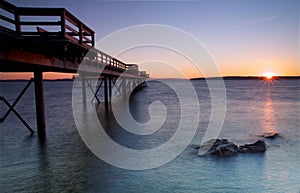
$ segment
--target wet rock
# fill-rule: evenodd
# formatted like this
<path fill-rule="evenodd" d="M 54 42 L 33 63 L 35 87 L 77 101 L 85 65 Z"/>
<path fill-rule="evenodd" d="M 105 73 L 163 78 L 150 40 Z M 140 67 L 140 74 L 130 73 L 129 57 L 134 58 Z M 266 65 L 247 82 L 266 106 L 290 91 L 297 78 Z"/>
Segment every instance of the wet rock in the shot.
<path fill-rule="evenodd" d="M 261 137 L 267 138 L 270 139 L 274 139 L 278 137 L 279 137 L 279 133 L 273 132 L 269 132 L 265 133 L 262 135 L 258 135 Z"/>
<path fill-rule="evenodd" d="M 238 146 L 232 143 L 227 143 L 229 144 L 225 144 L 218 146 L 214 152 L 212 152 L 213 155 L 224 156 L 230 156 L 237 155 L 238 153 Z"/>
<path fill-rule="evenodd" d="M 263 140 L 259 140 L 251 144 L 240 145 L 240 146 L 228 141 L 227 139 L 211 139 L 200 146 L 198 151 L 198 155 L 207 155 L 226 156 L 233 156 L 238 154 L 239 153 L 251 153 L 262 152 L 266 151 L 266 144 Z"/>
<path fill-rule="evenodd" d="M 241 153 L 251 153 L 262 152 L 266 151 L 266 143 L 264 141 L 260 140 L 256 141 L 256 142 L 251 144 L 247 144 L 239 146 L 238 152 Z"/>
<path fill-rule="evenodd" d="M 211 139 L 200 146 L 198 154 L 201 155 L 209 155 L 226 156 L 232 156 L 238 154 L 238 146 L 230 142 L 226 139 Z"/>

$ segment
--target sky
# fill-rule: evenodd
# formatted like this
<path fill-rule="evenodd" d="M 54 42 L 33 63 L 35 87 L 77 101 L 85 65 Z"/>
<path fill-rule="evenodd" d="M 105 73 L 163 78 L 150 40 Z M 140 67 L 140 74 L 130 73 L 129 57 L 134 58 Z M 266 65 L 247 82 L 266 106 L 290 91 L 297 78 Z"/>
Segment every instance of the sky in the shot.
<path fill-rule="evenodd" d="M 89 0 L 25 0 L 10 0 L 10 2 L 18 6 L 41 7 L 64 7 L 96 32 L 96 40 L 100 40 L 116 31 L 132 26 L 144 24 L 157 24 L 166 25 L 180 29 L 190 34 L 201 42 L 210 54 L 218 67 L 221 76 L 258 76 L 270 71 L 276 75 L 285 76 L 300 76 L 299 19 L 300 0 L 221 0 L 169 1 L 111 1 Z M 140 65 L 140 69 L 149 71 L 151 77 L 158 78 L 174 78 L 183 76 L 192 78 L 204 75 L 195 69 L 193 63 L 185 58 L 169 50 L 151 47 L 143 47 L 129 50 L 116 56 L 126 63 L 136 63 Z M 2 74 L 0 79 L 30 77 L 31 74 Z M 70 75 L 50 73 L 45 73 L 46 78 L 57 78 L 70 77 Z"/>

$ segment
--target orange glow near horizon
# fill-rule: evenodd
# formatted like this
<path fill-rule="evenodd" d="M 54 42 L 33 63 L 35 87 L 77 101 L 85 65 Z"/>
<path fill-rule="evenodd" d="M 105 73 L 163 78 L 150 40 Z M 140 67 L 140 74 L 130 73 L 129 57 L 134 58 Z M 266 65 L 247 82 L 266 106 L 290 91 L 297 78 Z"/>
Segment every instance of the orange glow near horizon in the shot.
<path fill-rule="evenodd" d="M 267 72 L 262 75 L 266 78 L 265 79 L 269 80 L 273 79 L 274 76 L 276 76 L 275 73 L 271 72 Z"/>
<path fill-rule="evenodd" d="M 31 72 L 22 72 L 14 73 L 16 72 L 10 73 L 12 72 L 6 73 L 0 72 L 0 80 L 28 80 L 31 78 L 33 78 L 33 73 Z M 72 78 L 74 74 L 66 73 L 58 73 L 50 72 L 46 72 L 44 73 L 43 74 L 43 78 L 48 80 L 63 79 L 72 79 Z"/>
<path fill-rule="evenodd" d="M 203 77 L 203 75 L 197 70 L 195 68 L 185 69 L 182 71 L 182 69 L 176 69 L 183 72 L 181 73 L 185 74 L 185 77 L 182 76 L 177 73 L 174 73 L 176 70 L 174 71 L 169 69 L 166 71 L 163 70 L 161 65 L 157 66 L 144 65 L 143 63 L 142 63 L 139 70 L 146 70 L 148 74 L 149 73 L 151 78 L 195 78 Z M 270 80 L 274 79 L 275 76 L 299 76 L 299 72 L 298 74 L 296 70 L 292 73 L 286 72 L 288 73 L 282 73 L 278 74 L 273 72 L 266 72 L 261 74 L 259 73 L 255 73 L 247 72 L 246 69 L 232 69 L 232 73 L 228 72 L 231 70 L 222 68 L 220 68 L 221 76 L 261 76 L 265 78 L 265 80 Z M 33 73 L 27 72 L 26 73 L 22 72 L 15 73 L 7 72 L 0 72 L 0 80 L 27 80 L 31 78 L 33 78 Z M 52 80 L 59 79 L 72 79 L 72 78 L 74 74 L 66 73 L 45 72 L 43 78 L 44 76 L 44 79 Z M 159 62 L 153 62 L 154 65 L 158 65 Z M 151 62 L 145 62 L 149 64 Z"/>
<path fill-rule="evenodd" d="M 156 51 L 144 49 L 140 51 L 138 50 L 132 50 L 129 52 L 121 54 L 117 58 L 128 63 L 135 63 L 139 65 L 139 70 L 146 70 L 150 74 L 150 78 L 193 78 L 206 77 L 189 61 L 185 58 L 181 56 L 162 49 Z M 220 71 L 220 76 L 258 76 L 265 77 L 265 80 L 273 80 L 275 76 L 299 76 L 300 69 L 298 65 L 291 61 L 288 69 L 285 65 L 280 65 L 278 61 L 278 63 L 268 61 L 263 63 L 271 63 L 271 65 L 251 65 L 252 63 L 256 63 L 255 60 L 248 61 L 243 65 L 238 65 L 238 62 L 234 61 L 222 63 L 217 60 L 216 61 Z M 0 80 L 13 80 L 17 79 L 22 80 L 27 80 L 34 77 L 32 72 L 20 73 L 8 73 L 0 72 Z M 44 72 L 44 79 L 54 80 L 55 79 L 72 79 L 74 74 L 64 73 Z M 159 59 L 160 61 L 154 61 L 151 59 Z M 172 70 L 172 66 L 175 67 Z"/>

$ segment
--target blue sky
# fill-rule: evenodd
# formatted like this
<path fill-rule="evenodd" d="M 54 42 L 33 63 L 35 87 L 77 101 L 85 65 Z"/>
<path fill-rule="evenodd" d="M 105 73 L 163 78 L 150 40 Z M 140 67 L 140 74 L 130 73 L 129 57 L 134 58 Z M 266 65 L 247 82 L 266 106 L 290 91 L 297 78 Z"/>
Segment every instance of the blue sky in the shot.
<path fill-rule="evenodd" d="M 219 66 L 223 75 L 259 75 L 266 71 L 273 71 L 279 75 L 299 75 L 299 14 L 300 0 L 213 0 L 191 1 L 111 1 L 89 0 L 82 1 L 76 0 L 71 1 L 51 0 L 28 0 L 24 1 L 18 0 L 11 0 L 11 2 L 19 6 L 58 7 L 64 7 L 70 11 L 94 30 L 98 40 L 113 32 L 122 28 L 140 24 L 163 24 L 172 26 L 188 32 L 197 38 L 207 47 Z"/>

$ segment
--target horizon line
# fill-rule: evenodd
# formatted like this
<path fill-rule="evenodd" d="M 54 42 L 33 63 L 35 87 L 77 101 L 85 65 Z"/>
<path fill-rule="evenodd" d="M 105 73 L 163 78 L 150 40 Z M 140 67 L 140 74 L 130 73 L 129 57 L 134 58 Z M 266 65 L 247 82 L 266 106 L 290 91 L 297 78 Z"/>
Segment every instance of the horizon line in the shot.
<path fill-rule="evenodd" d="M 262 75 L 258 76 L 226 76 L 206 77 L 202 77 L 188 78 L 189 80 L 206 79 L 217 79 L 224 78 L 222 79 L 235 78 L 243 78 L 247 79 L 247 78 L 251 79 L 256 78 L 264 78 L 264 76 L 260 76 Z M 56 79 L 44 79 L 44 81 L 72 81 L 75 79 L 73 78 L 60 78 Z M 276 79 L 277 78 L 300 78 L 300 75 L 297 75 L 293 76 L 272 76 Z M 30 79 L 28 79 L 0 79 L 0 81 L 26 81 Z M 162 79 L 168 79 L 183 80 L 187 80 L 183 78 L 149 78 L 149 80 Z"/>

